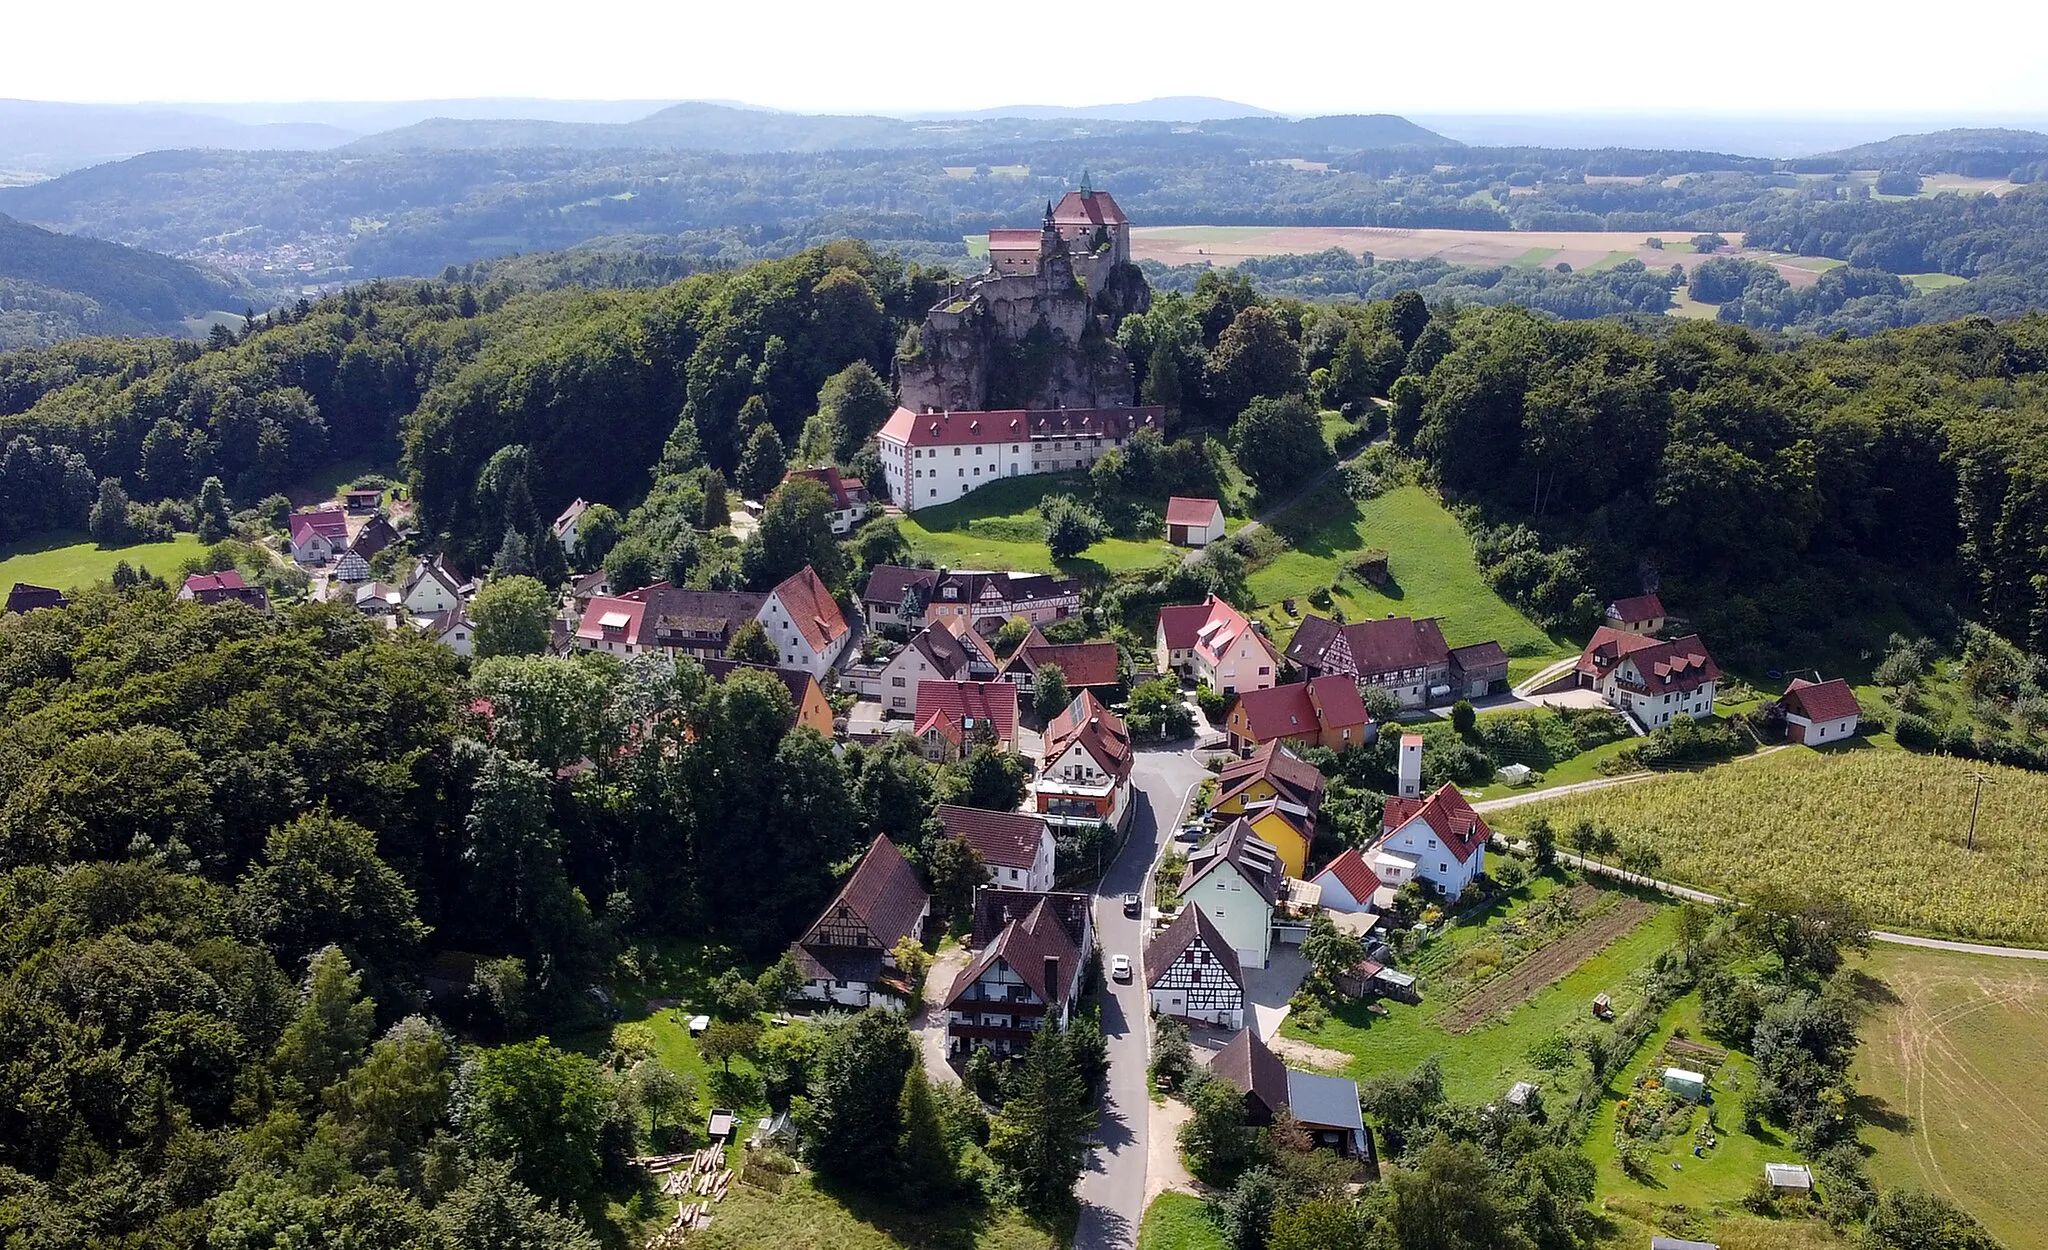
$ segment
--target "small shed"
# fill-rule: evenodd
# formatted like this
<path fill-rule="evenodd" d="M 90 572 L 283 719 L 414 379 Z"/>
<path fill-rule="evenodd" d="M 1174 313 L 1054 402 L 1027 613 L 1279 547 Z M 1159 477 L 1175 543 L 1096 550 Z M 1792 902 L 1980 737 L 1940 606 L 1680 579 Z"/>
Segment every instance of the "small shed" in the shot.
<path fill-rule="evenodd" d="M 1811 1171 L 1806 1165 L 1782 1163 L 1765 1163 L 1764 1168 L 1765 1178 L 1775 1192 L 1810 1192 L 1813 1186 Z"/>
<path fill-rule="evenodd" d="M 348 490 L 344 496 L 345 510 L 351 514 L 360 514 L 373 513 L 381 507 L 383 493 L 381 489 L 362 488 Z"/>
<path fill-rule="evenodd" d="M 692 1037 L 700 1036 L 707 1030 L 710 1023 L 710 1016 L 702 1014 L 691 1016 L 688 1021 L 688 1031 Z"/>
<path fill-rule="evenodd" d="M 1610 995 L 1606 992 L 1602 992 L 1593 999 L 1592 1010 L 1594 1016 L 1602 1020 L 1612 1020 L 1613 1012 Z"/>
<path fill-rule="evenodd" d="M 1662 1082 L 1665 1088 L 1693 1102 L 1703 1101 L 1706 1093 L 1706 1078 L 1703 1073 L 1676 1067 L 1666 1067 L 1662 1074 Z"/>
<path fill-rule="evenodd" d="M 1167 539 L 1176 546 L 1203 547 L 1225 536 L 1225 518 L 1221 504 L 1217 499 L 1173 496 L 1169 498 L 1166 516 Z"/>
<path fill-rule="evenodd" d="M 1512 786 L 1520 786 L 1527 782 L 1533 770 L 1529 766 L 1519 763 L 1510 763 L 1497 770 L 1497 777 L 1499 781 Z"/>
<path fill-rule="evenodd" d="M 730 1138 L 735 1128 L 737 1121 L 736 1113 L 726 1108 L 714 1108 L 709 1115 L 707 1129 L 710 1138 L 716 1142 L 723 1142 Z"/>
<path fill-rule="evenodd" d="M 1517 1081 L 1509 1090 L 1505 1100 L 1508 1106 L 1516 1111 L 1527 1112 L 1535 1110 L 1540 1105 L 1539 1086 L 1526 1081 Z"/>

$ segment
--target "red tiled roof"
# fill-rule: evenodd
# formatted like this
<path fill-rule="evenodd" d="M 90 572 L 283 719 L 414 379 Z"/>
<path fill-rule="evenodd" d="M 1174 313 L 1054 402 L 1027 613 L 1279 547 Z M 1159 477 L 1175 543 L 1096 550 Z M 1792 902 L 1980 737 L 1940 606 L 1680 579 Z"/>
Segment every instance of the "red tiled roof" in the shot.
<path fill-rule="evenodd" d="M 1424 668 L 1448 663 L 1451 655 L 1435 618 L 1385 617 L 1340 625 L 1312 614 L 1305 617 L 1288 645 L 1287 659 L 1305 669 L 1322 670 L 1328 663 L 1326 656 L 1337 638 L 1342 637 L 1351 654 L 1355 673 L 1365 676 L 1391 671 Z"/>
<path fill-rule="evenodd" d="M 1046 1006 L 1055 1010 L 1064 1002 L 1081 954 L 1047 899 L 1041 898 L 1023 919 L 1010 922 L 957 977 L 945 1003 L 950 1008 L 1000 958 Z M 1056 980 L 1049 984 L 1044 973 L 1047 958 L 1056 960 Z"/>
<path fill-rule="evenodd" d="M 779 600 L 814 652 L 822 653 L 848 632 L 849 627 L 836 601 L 811 566 L 807 565 L 780 583 L 771 593 Z"/>
<path fill-rule="evenodd" d="M 1218 774 L 1219 805 L 1259 780 L 1265 780 L 1303 806 L 1313 809 L 1319 806 L 1325 790 L 1325 780 L 1316 768 L 1292 753 L 1283 743 L 1276 739 L 1262 743 L 1249 757 L 1227 763 Z"/>
<path fill-rule="evenodd" d="M 1817 722 L 1860 716 L 1860 705 L 1846 681 L 1839 678 L 1817 683 L 1794 678 L 1781 701 L 1789 712 Z"/>
<path fill-rule="evenodd" d="M 918 683 L 914 712 L 916 733 L 921 735 L 935 726 L 958 746 L 964 744 L 966 719 L 989 723 L 997 743 L 1014 743 L 1017 714 L 1017 688 L 1008 682 L 962 682 L 922 680 Z"/>
<path fill-rule="evenodd" d="M 215 573 L 190 575 L 185 581 L 184 589 L 196 595 L 209 592 L 232 592 L 246 589 L 246 584 L 238 569 L 229 569 Z"/>
<path fill-rule="evenodd" d="M 1148 985 L 1155 985 L 1199 937 L 1218 966 L 1224 969 L 1232 983 L 1242 988 L 1243 982 L 1241 966 L 1234 948 L 1223 938 L 1197 904 L 1189 903 L 1176 918 L 1147 945 L 1144 952 L 1144 968 Z"/>
<path fill-rule="evenodd" d="M 1636 623 L 1664 618 L 1666 613 L 1659 597 L 1654 593 L 1615 600 L 1609 604 L 1605 614 L 1607 618 L 1629 623 Z"/>
<path fill-rule="evenodd" d="M 1317 877 L 1327 874 L 1334 877 L 1355 900 L 1364 904 L 1370 904 L 1376 891 L 1384 885 L 1355 848 L 1348 848 L 1326 866 Z"/>
<path fill-rule="evenodd" d="M 1029 869 L 1036 860 L 1046 826 L 1042 817 L 1020 812 L 1002 812 L 943 803 L 937 810 L 939 821 L 947 834 L 964 838 L 988 865 Z"/>
<path fill-rule="evenodd" d="M 929 901 L 915 873 L 896 846 L 885 836 L 877 836 L 833 901 L 823 911 L 811 931 L 835 915 L 843 904 L 876 938 L 884 952 L 905 936 L 916 936 L 916 926 Z"/>
<path fill-rule="evenodd" d="M 579 621 L 575 637 L 590 641 L 608 641 L 639 645 L 644 618 L 649 606 L 644 600 L 605 596 L 593 596 Z"/>
<path fill-rule="evenodd" d="M 1169 498 L 1165 522 L 1170 525 L 1208 525 L 1221 517 L 1221 506 L 1218 500 L 1206 498 L 1173 496 Z"/>
<path fill-rule="evenodd" d="M 1004 666 L 1004 671 L 1036 673 L 1039 668 L 1049 664 L 1060 670 L 1070 688 L 1075 689 L 1115 685 L 1122 677 L 1121 655 L 1116 644 L 1110 641 L 1088 642 L 1072 644 L 1049 644 L 1035 627 Z"/>
<path fill-rule="evenodd" d="M 1068 191 L 1053 210 L 1054 224 L 1063 225 L 1086 224 L 1107 226 L 1128 224 L 1128 219 L 1109 193 L 1101 191 Z"/>
<path fill-rule="evenodd" d="M 835 466 L 827 466 L 790 470 L 783 480 L 785 484 L 792 480 L 801 479 L 815 481 L 823 487 L 835 510 L 849 510 L 865 500 L 855 495 L 865 496 L 864 485 L 859 479 L 843 477 Z"/>
<path fill-rule="evenodd" d="M 1248 631 L 1256 634 L 1247 618 L 1227 602 L 1211 594 L 1199 605 L 1173 605 L 1161 608 L 1159 622 L 1169 650 L 1198 650 L 1211 663 L 1219 661 L 1223 650 Z M 1260 633 L 1259 642 L 1269 654 L 1273 654 L 1272 644 Z"/>
<path fill-rule="evenodd" d="M 1229 1082 L 1258 1104 L 1258 1118 L 1269 1120 L 1274 1114 L 1288 1106 L 1288 1071 L 1282 1061 L 1259 1039 L 1255 1028 L 1246 1028 L 1233 1036 L 1211 1060 L 1209 1071 L 1213 1077 Z"/>
<path fill-rule="evenodd" d="M 1426 799 L 1413 799 L 1390 796 L 1385 800 L 1382 821 L 1382 837 L 1389 835 L 1419 816 L 1462 864 L 1490 840 L 1490 829 L 1453 784 L 1446 783 Z"/>
<path fill-rule="evenodd" d="M 1043 767 L 1050 769 L 1071 746 L 1078 743 L 1093 757 L 1101 770 L 1120 781 L 1128 777 L 1133 761 L 1131 738 L 1126 724 L 1097 699 L 1091 691 L 1084 691 L 1048 725 L 1044 738 Z"/>
<path fill-rule="evenodd" d="M 917 413 L 906 407 L 899 407 L 878 434 L 881 439 L 913 447 L 984 444 L 1081 437 L 1125 438 L 1142 427 L 1161 428 L 1165 410 L 1157 405 L 1117 408 L 975 411 Z"/>
<path fill-rule="evenodd" d="M 1346 676 L 1332 675 L 1292 684 L 1239 694 L 1239 705 L 1248 736 L 1259 742 L 1320 732 L 1331 728 L 1364 727 L 1371 719 L 1363 705 L 1356 683 Z"/>
<path fill-rule="evenodd" d="M 304 541 L 307 535 L 316 534 L 334 541 L 346 541 L 346 514 L 338 509 L 320 509 L 293 513 L 288 520 L 288 531 L 294 542 Z"/>
<path fill-rule="evenodd" d="M 1635 652 L 1660 645 L 1658 640 L 1647 636 L 1630 633 L 1613 627 L 1603 625 L 1596 628 L 1595 633 L 1582 652 L 1575 669 L 1580 674 L 1596 677 L 1606 672 L 1622 658 Z"/>
<path fill-rule="evenodd" d="M 1038 251 L 1043 235 L 1042 229 L 1016 229 L 990 229 L 988 233 L 988 244 L 991 250 L 1023 250 Z"/>
<path fill-rule="evenodd" d="M 1651 694 L 1687 692 L 1720 677 L 1721 672 L 1697 634 L 1663 642 L 1653 641 L 1651 646 L 1631 651 L 1623 658 L 1642 678 L 1641 688 Z"/>

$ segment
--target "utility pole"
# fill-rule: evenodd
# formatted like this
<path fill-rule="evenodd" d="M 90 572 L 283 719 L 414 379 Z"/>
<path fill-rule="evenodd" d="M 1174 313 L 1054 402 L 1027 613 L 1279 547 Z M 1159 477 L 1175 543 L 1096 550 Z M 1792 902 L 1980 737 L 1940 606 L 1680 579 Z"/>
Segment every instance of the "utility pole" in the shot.
<path fill-rule="evenodd" d="M 1967 850 L 1974 851 L 1974 833 L 1983 786 L 1989 779 L 1987 775 L 1979 770 L 1972 773 L 1976 783 L 1966 845 Z"/>

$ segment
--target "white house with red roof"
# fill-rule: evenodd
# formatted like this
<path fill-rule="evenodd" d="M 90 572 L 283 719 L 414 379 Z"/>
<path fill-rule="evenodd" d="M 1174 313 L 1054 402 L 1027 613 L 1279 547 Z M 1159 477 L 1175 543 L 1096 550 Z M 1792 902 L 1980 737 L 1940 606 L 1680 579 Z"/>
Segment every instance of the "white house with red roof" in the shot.
<path fill-rule="evenodd" d="M 292 513 L 288 518 L 287 527 L 292 558 L 298 564 L 315 565 L 327 563 L 348 546 L 346 513 L 337 507 Z"/>
<path fill-rule="evenodd" d="M 1093 937 L 1088 895 L 1051 892 L 1012 892 L 983 889 L 976 892 L 972 940 L 979 952 L 957 977 L 944 999 L 949 1052 L 963 1055 L 984 1047 L 999 1056 L 1021 1053 L 1038 1030 L 1049 1024 L 1064 1028 L 1082 989 Z"/>
<path fill-rule="evenodd" d="M 1165 519 L 1168 541 L 1176 545 L 1191 547 L 1203 547 L 1225 536 L 1225 517 L 1221 503 L 1216 499 L 1173 496 L 1168 501 Z"/>
<path fill-rule="evenodd" d="M 887 836 L 877 836 L 845 884 L 810 928 L 791 946 L 791 954 L 804 981 L 799 996 L 852 1009 L 875 1005 L 901 1010 L 909 993 L 906 980 L 896 965 L 892 949 L 904 938 L 919 938 L 930 913 L 930 900 L 911 867 Z"/>
<path fill-rule="evenodd" d="M 1108 192 L 1094 190 L 1085 185 L 1078 190 L 1068 191 L 1052 209 L 1052 226 L 1074 254 L 1085 256 L 1095 251 L 1099 243 L 1105 244 L 1111 263 L 1129 263 L 1130 221 Z"/>
<path fill-rule="evenodd" d="M 1713 702 L 1721 671 L 1697 634 L 1665 641 L 1605 625 L 1598 627 L 1575 666 L 1580 686 L 1596 690 L 1608 703 L 1631 718 L 1646 732 L 1667 725 L 1680 714 L 1699 719 L 1714 715 Z"/>
<path fill-rule="evenodd" d="M 1139 428 L 1163 428 L 1164 409 L 1158 406 L 986 411 L 917 411 L 900 406 L 877 434 L 878 451 L 890 497 L 907 512 L 950 503 L 999 478 L 1088 469 L 1107 452 L 1122 448 Z"/>
<path fill-rule="evenodd" d="M 938 762 L 950 762 L 971 753 L 977 745 L 986 744 L 1004 752 L 1014 749 L 1017 715 L 1017 687 L 1005 682 L 972 682 L 926 680 L 918 683 L 914 707 L 913 734 L 918 738 L 925 758 Z"/>
<path fill-rule="evenodd" d="M 180 600 L 213 604 L 231 600 L 243 602 L 266 612 L 269 606 L 266 592 L 260 587 L 249 585 L 238 570 L 233 568 L 211 573 L 195 573 L 186 578 L 177 595 Z"/>
<path fill-rule="evenodd" d="M 961 838 L 975 850 L 988 872 L 988 884 L 1001 889 L 1040 891 L 1052 890 L 1055 878 L 1055 838 L 1048 823 L 1037 815 L 1021 812 L 1002 812 L 944 803 L 937 808 L 937 817 L 946 835 Z"/>
<path fill-rule="evenodd" d="M 912 715 L 917 687 L 925 680 L 960 681 L 992 681 L 998 679 L 1000 664 L 990 645 L 961 617 L 939 617 L 878 669 L 857 669 L 852 676 L 860 693 L 880 699 L 886 714 Z"/>
<path fill-rule="evenodd" d="M 1375 912 L 1380 909 L 1376 898 L 1384 885 L 1356 848 L 1348 848 L 1310 880 L 1320 889 L 1319 902 L 1327 910 L 1344 913 Z"/>
<path fill-rule="evenodd" d="M 1787 738 L 1792 742 L 1818 746 L 1846 740 L 1856 734 L 1860 721 L 1860 704 L 1846 681 L 1838 678 L 1822 682 L 1812 682 L 1795 677 L 1778 703 L 1785 715 Z"/>
<path fill-rule="evenodd" d="M 821 681 L 837 661 L 851 636 L 851 629 L 833 595 L 808 564 L 769 591 L 758 617 L 780 654 L 779 666 L 800 670 Z"/>
<path fill-rule="evenodd" d="M 847 535 L 866 518 L 870 507 L 869 493 L 862 479 L 841 476 L 836 466 L 827 465 L 789 471 L 784 478 L 784 484 L 797 479 L 807 479 L 818 483 L 824 490 L 833 507 L 829 517 L 831 531 L 836 535 Z"/>
<path fill-rule="evenodd" d="M 1276 686 L 1279 656 L 1269 640 L 1231 605 L 1211 593 L 1201 604 L 1162 607 L 1156 629 L 1157 671 L 1205 682 L 1221 694 L 1237 694 Z"/>
<path fill-rule="evenodd" d="M 1395 891 L 1412 880 L 1428 881 L 1447 898 L 1455 899 L 1485 869 L 1485 853 L 1491 830 L 1454 785 L 1447 783 L 1424 800 L 1390 796 L 1384 802 L 1381 835 L 1363 858 L 1374 876 L 1387 888 Z"/>

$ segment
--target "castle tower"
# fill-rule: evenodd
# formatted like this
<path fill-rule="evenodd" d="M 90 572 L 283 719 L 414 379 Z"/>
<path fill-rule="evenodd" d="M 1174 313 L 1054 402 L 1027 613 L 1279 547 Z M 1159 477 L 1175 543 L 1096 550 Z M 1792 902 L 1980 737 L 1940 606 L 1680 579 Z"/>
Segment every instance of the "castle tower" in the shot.
<path fill-rule="evenodd" d="M 1051 256 L 1059 247 L 1061 240 L 1055 222 L 1052 202 L 1047 200 L 1041 229 L 1040 252 L 1041 259 Z"/>

